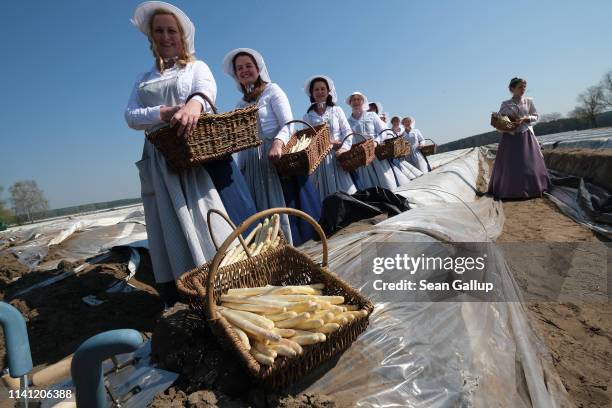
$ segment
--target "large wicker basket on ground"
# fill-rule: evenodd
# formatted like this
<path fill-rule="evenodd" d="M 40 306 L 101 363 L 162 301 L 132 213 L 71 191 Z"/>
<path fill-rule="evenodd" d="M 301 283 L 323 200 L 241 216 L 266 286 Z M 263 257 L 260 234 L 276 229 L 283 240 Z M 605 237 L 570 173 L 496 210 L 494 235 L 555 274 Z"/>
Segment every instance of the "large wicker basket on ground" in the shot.
<path fill-rule="evenodd" d="M 348 172 L 356 170 L 357 168 L 371 164 L 375 157 L 375 145 L 373 139 L 357 133 L 351 133 L 344 138 L 342 142 L 352 135 L 356 135 L 362 137 L 364 140 L 360 142 L 352 144 L 351 149 L 337 156 L 337 160 L 343 169 Z"/>
<path fill-rule="evenodd" d="M 392 138 L 386 140 L 382 143 L 375 147 L 375 152 L 376 156 L 379 160 L 383 160 L 406 156 L 410 153 L 411 147 L 405 138 L 401 135 L 398 136 L 391 129 L 383 129 L 379 134 L 386 132 L 390 132 L 394 135 L 396 135 Z"/>
<path fill-rule="evenodd" d="M 490 124 L 497 130 L 501 132 L 507 132 L 514 131 L 517 127 L 517 123 L 511 121 L 508 117 L 500 115 L 499 113 L 493 112 L 491 115 Z"/>
<path fill-rule="evenodd" d="M 147 139 L 159 150 L 173 169 L 179 170 L 203 164 L 208 161 L 217 159 L 231 154 L 238 151 L 257 146 L 262 143 L 258 133 L 257 117 L 258 107 L 254 105 L 220 114 L 210 99 L 205 94 L 197 93 L 190 97 L 197 95 L 201 96 L 210 104 L 214 113 L 202 113 L 191 136 L 186 137 L 177 135 L 177 127 L 166 126 L 145 134 Z"/>
<path fill-rule="evenodd" d="M 420 147 L 420 151 L 421 151 L 423 155 L 427 156 L 436 154 L 437 148 L 437 144 L 431 139 L 423 139 L 431 142 L 431 144 L 423 145 Z"/>
<path fill-rule="evenodd" d="M 312 370 L 347 349 L 352 343 L 368 326 L 368 316 L 358 318 L 344 325 L 338 330 L 328 335 L 325 342 L 304 347 L 304 353 L 295 357 L 278 357 L 272 366 L 261 365 L 253 358 L 224 317 L 217 312 L 217 306 L 221 295 L 231 288 L 252 287 L 270 285 L 299 285 L 317 283 L 325 283 L 324 295 L 344 296 L 346 303 L 356 305 L 370 314 L 373 309 L 372 303 L 340 278 L 327 269 L 328 257 L 328 244 L 321 227 L 308 215 L 298 210 L 289 208 L 275 208 L 258 213 L 243 222 L 222 244 L 212 262 L 187 273 L 181 277 L 178 284 L 182 291 L 187 290 L 196 292 L 197 296 L 188 298 L 190 307 L 208 320 L 209 326 L 220 343 L 236 355 L 251 376 L 268 389 L 282 389 L 303 377 Z M 286 244 L 253 257 L 219 268 L 220 263 L 230 244 L 254 222 L 260 218 L 271 216 L 278 213 L 299 216 L 309 222 L 320 235 L 323 249 L 322 263 L 318 264 L 296 248 Z"/>
<path fill-rule="evenodd" d="M 329 127 L 327 123 L 314 127 L 302 120 L 292 120 L 284 125 L 292 123 L 301 123 L 307 126 L 307 127 L 294 133 L 282 150 L 282 157 L 274 163 L 278 172 L 283 177 L 287 177 L 299 175 L 309 175 L 313 173 L 332 148 L 329 135 Z M 305 149 L 292 153 L 291 150 L 302 136 L 311 138 L 310 143 Z"/>

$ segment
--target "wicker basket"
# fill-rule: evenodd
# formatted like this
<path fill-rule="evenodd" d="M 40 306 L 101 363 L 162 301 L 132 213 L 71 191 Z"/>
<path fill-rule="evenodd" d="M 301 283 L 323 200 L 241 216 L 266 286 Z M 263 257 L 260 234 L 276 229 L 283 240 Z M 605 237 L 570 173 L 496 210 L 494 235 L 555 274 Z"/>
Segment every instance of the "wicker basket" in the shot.
<path fill-rule="evenodd" d="M 420 147 L 420 150 L 423 155 L 427 156 L 436 154 L 437 148 L 437 144 L 431 139 L 425 139 L 423 140 L 428 140 L 432 142 L 431 144 L 425 145 Z"/>
<path fill-rule="evenodd" d="M 166 126 L 150 132 L 146 132 L 146 137 L 163 155 L 171 168 L 179 170 L 200 165 L 208 161 L 217 159 L 231 154 L 235 152 L 257 146 L 262 143 L 258 135 L 257 113 L 259 108 L 255 105 L 221 114 L 217 113 L 217 109 L 209 98 L 202 93 L 192 94 L 188 100 L 195 95 L 202 96 L 211 106 L 214 113 L 202 113 L 192 134 L 188 137 L 178 136 L 176 127 Z"/>
<path fill-rule="evenodd" d="M 298 285 L 316 283 L 325 283 L 324 294 L 344 296 L 345 302 L 357 305 L 368 312 L 368 316 L 373 309 L 372 303 L 349 285 L 327 269 L 328 253 L 328 246 L 326 238 L 320 226 L 309 216 L 298 210 L 289 208 L 276 208 L 263 211 L 252 216 L 241 224 L 222 244 L 211 264 L 196 269 L 182 276 L 179 281 L 179 287 L 197 291 L 197 296 L 189 299 L 190 307 L 207 319 L 213 333 L 221 344 L 235 354 L 243 364 L 251 376 L 267 389 L 282 389 L 300 379 L 309 372 L 348 348 L 352 343 L 368 326 L 368 317 L 364 317 L 358 318 L 344 325 L 338 330 L 328 335 L 325 342 L 304 347 L 304 354 L 294 357 L 278 357 L 272 366 L 261 365 L 251 356 L 226 320 L 217 311 L 217 303 L 221 295 L 231 288 L 263 286 L 267 284 L 278 285 Z M 301 216 L 316 229 L 321 238 L 323 249 L 321 265 L 315 263 L 307 256 L 290 245 L 283 245 L 258 255 L 221 268 L 217 268 L 224 254 L 233 240 L 259 218 L 270 216 L 276 213 Z"/>
<path fill-rule="evenodd" d="M 411 149 L 410 145 L 403 136 L 397 134 L 390 129 L 383 129 L 379 134 L 385 132 L 389 132 L 393 133 L 394 137 L 390 139 L 385 140 L 383 143 L 376 146 L 375 151 L 376 156 L 379 160 L 383 160 L 406 156 L 410 153 Z"/>
<path fill-rule="evenodd" d="M 490 124 L 497 130 L 501 132 L 509 132 L 513 131 L 517 128 L 518 124 L 515 122 L 505 120 L 503 116 L 498 113 L 494 112 L 491 115 Z"/>
<path fill-rule="evenodd" d="M 356 135 L 360 136 L 365 140 L 353 144 L 350 150 L 339 155 L 337 157 L 338 162 L 345 171 L 350 172 L 355 170 L 360 167 L 369 165 L 375 159 L 375 145 L 373 139 L 357 133 L 351 133 L 344 138 L 342 142 L 352 135 Z"/>
<path fill-rule="evenodd" d="M 277 171 L 282 177 L 287 177 L 299 175 L 308 175 L 312 174 L 332 148 L 329 135 L 329 127 L 327 123 L 314 127 L 302 120 L 293 120 L 284 124 L 299 123 L 305 124 L 307 128 L 298 131 L 294 133 L 282 150 L 282 156 L 275 163 Z M 304 134 L 311 138 L 310 143 L 307 148 L 297 152 L 290 153 L 291 149 Z"/>

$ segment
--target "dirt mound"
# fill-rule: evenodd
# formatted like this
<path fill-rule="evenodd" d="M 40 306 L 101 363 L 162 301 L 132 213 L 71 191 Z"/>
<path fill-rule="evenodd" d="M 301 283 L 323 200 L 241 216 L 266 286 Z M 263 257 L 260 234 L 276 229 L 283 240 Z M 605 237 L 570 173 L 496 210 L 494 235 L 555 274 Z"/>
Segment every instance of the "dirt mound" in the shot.
<path fill-rule="evenodd" d="M 6 286 L 29 271 L 28 267 L 20 263 L 15 255 L 9 251 L 3 251 L 0 255 L 0 295 L 1 297 Z"/>
<path fill-rule="evenodd" d="M 195 407 L 245 407 L 326 408 L 341 406 L 325 395 L 302 394 L 297 396 L 270 394 L 265 393 L 253 383 L 235 357 L 221 348 L 204 322 L 185 305 L 180 303 L 165 311 L 156 327 L 152 337 L 152 357 L 162 368 L 179 373 L 179 377 L 172 387 L 156 396 L 150 407 L 180 406 Z"/>
<path fill-rule="evenodd" d="M 577 407 L 597 407 L 610 406 L 612 400 L 612 304 L 608 302 L 596 302 L 564 303 L 548 302 L 528 302 L 526 306 L 531 322 L 552 354 L 552 361 L 571 400 Z M 544 198 L 525 201 L 504 202 L 503 206 L 506 219 L 502 235 L 498 238 L 498 242 L 534 242 L 538 243 L 569 242 L 568 243 L 598 241 L 597 237 L 589 229 L 574 222 L 560 213 L 554 205 Z M 504 253 L 509 265 L 519 285 L 524 291 L 528 290 L 526 283 L 532 281 L 541 282 L 542 277 L 527 276 L 525 271 L 529 269 L 519 266 L 524 262 L 529 262 L 529 257 L 540 255 L 526 250 L 515 255 Z M 552 281 L 558 277 L 545 278 Z M 551 243 L 551 250 L 555 249 Z"/>
<path fill-rule="evenodd" d="M 612 192 L 612 149 L 555 149 L 549 150 L 547 149 L 543 151 L 545 160 L 547 167 L 564 173 L 582 177 L 589 181 L 606 189 Z"/>
<path fill-rule="evenodd" d="M 139 289 L 128 293 L 106 293 L 107 287 L 128 276 L 127 263 L 130 255 L 130 251 L 113 251 L 110 258 L 106 259 L 103 264 L 91 265 L 80 272 L 49 286 L 33 290 L 12 299 L 17 292 L 58 274 L 64 270 L 28 273 L 18 280 L 2 288 L 2 296 L 20 311 L 26 320 L 33 361 L 35 366 L 53 363 L 73 353 L 84 340 L 103 331 L 124 328 L 132 328 L 145 333 L 152 332 L 156 320 L 162 310 L 163 305 L 156 291 L 147 283 L 151 281 L 151 270 L 147 252 L 142 253 L 142 262 L 136 275 L 130 282 Z M 83 302 L 82 298 L 89 295 L 94 295 L 103 303 L 97 306 L 91 306 Z M 5 349 L 3 340 L 0 344 L 0 362 L 4 360 Z"/>

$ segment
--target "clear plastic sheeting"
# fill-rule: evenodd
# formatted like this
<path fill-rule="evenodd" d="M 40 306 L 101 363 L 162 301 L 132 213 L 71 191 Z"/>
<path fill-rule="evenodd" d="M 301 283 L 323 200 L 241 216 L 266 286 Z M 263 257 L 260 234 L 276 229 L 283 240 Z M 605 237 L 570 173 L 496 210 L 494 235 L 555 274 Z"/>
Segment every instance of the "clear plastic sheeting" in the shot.
<path fill-rule="evenodd" d="M 364 251 L 364 245 L 385 242 L 461 242 L 494 241 L 501 232 L 504 220 L 501 204 L 489 198 L 476 199 L 474 185 L 480 164 L 486 173 L 488 169 L 484 157 L 486 150 L 471 149 L 438 169 L 412 182 L 422 187 L 431 186 L 449 189 L 463 201 L 448 195 L 431 196 L 419 191 L 405 191 L 406 196 L 421 205 L 361 232 L 340 234 L 329 240 L 329 268 L 375 302 L 375 308 L 368 328 L 338 360 L 332 368 L 310 385 L 306 391 L 324 393 L 352 406 L 377 407 L 544 407 L 569 406 L 567 395 L 553 366 L 548 351 L 533 333 L 522 305 L 515 300 L 521 298 L 520 291 L 501 253 L 495 250 L 488 262 L 495 262 L 497 276 L 488 277 L 498 283 L 502 299 L 510 299 L 514 302 L 387 302 L 381 293 L 365 282 L 363 264 L 372 264 L 371 253 Z M 301 247 L 315 260 L 321 260 L 321 243 L 310 242 Z M 387 281 L 401 281 L 403 271 L 385 271 Z"/>
<path fill-rule="evenodd" d="M 476 187 L 479 174 L 479 166 L 482 166 L 483 161 L 481 157 L 483 151 L 479 148 L 467 149 L 430 156 L 430 164 L 441 162 L 445 163 L 422 176 L 413 180 L 409 183 L 393 190 L 393 192 L 408 198 L 411 207 L 424 207 L 439 203 L 443 203 L 467 201 L 472 201 L 476 199 Z M 436 156 L 445 156 L 440 161 Z"/>
<path fill-rule="evenodd" d="M 154 398 L 156 394 L 166 389 L 178 378 L 178 374 L 151 366 L 150 356 L 150 341 L 146 341 L 136 352 L 116 356 L 116 361 L 121 368 L 117 371 L 114 370 L 114 364 L 109 359 L 102 364 L 102 372 L 107 373 L 105 376 L 116 397 L 128 398 L 119 405 L 124 408 L 137 408 L 146 407 Z M 75 402 L 75 391 L 72 379 L 69 378 L 49 388 L 52 390 L 72 390 L 72 397 L 67 399 L 44 399 L 40 408 L 51 408 L 63 403 L 67 404 Z M 107 392 L 108 407 L 112 406 L 110 397 Z"/>
<path fill-rule="evenodd" d="M 604 128 L 600 128 L 566 132 L 544 135 L 538 137 L 544 149 L 553 148 L 587 148 L 591 149 L 612 148 L 612 127 L 606 127 Z"/>
<path fill-rule="evenodd" d="M 55 269 L 61 259 L 72 262 L 94 256 L 116 246 L 147 247 L 147 240 L 143 209 L 141 205 L 75 216 L 59 218 L 25 226 L 12 228 L 0 233 L 0 239 L 11 243 L 11 246 L 3 250 L 15 253 L 21 263 L 33 269 Z M 53 259 L 41 264 L 49 252 L 49 247 L 55 247 Z"/>

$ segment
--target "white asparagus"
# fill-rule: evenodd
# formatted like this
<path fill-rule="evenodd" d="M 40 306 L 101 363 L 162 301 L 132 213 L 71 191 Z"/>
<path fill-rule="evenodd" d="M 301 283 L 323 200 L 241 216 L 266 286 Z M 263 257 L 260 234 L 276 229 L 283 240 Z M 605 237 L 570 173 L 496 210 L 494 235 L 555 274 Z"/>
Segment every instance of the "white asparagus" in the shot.
<path fill-rule="evenodd" d="M 247 311 L 235 310 L 231 310 L 236 314 L 241 316 L 255 324 L 267 330 L 272 330 L 274 327 L 274 322 L 261 315 Z M 225 306 L 220 306 L 223 307 Z"/>
<path fill-rule="evenodd" d="M 291 329 L 279 328 L 274 328 L 272 331 L 277 334 L 283 337 L 283 338 L 287 338 L 291 337 L 295 335 L 295 330 Z"/>
<path fill-rule="evenodd" d="M 340 327 L 341 326 L 337 323 L 327 323 L 322 326 L 316 329 L 316 331 L 327 334 L 335 331 L 339 329 Z"/>
<path fill-rule="evenodd" d="M 348 323 L 348 319 L 346 317 L 340 316 L 341 317 L 336 317 L 328 322 L 331 323 L 336 323 L 342 325 L 346 324 Z"/>
<path fill-rule="evenodd" d="M 313 317 L 317 319 L 321 319 L 325 322 L 331 322 L 334 318 L 335 320 L 335 315 L 331 312 L 327 310 L 321 310 L 313 313 Z"/>
<path fill-rule="evenodd" d="M 321 338 L 320 336 L 317 336 L 322 333 L 312 333 L 308 335 L 303 335 L 292 337 L 291 340 L 302 346 L 305 345 L 310 345 L 318 343 L 325 341 L 325 337 Z"/>
<path fill-rule="evenodd" d="M 314 294 L 314 290 L 320 290 L 323 286 L 317 284 L 312 285 L 300 285 L 278 286 L 274 286 L 270 285 L 250 288 L 239 288 L 229 289 L 228 294 L 232 295 L 247 296 L 274 295 L 279 295 L 283 292 L 289 294 L 293 291 L 295 294 Z M 297 290 L 299 293 L 295 293 Z"/>
<path fill-rule="evenodd" d="M 287 302 L 283 302 L 262 297 L 248 296 L 226 295 L 221 295 L 221 301 L 227 303 L 239 303 L 254 304 L 275 306 L 286 307 L 291 305 L 294 303 Z"/>
<path fill-rule="evenodd" d="M 271 343 L 270 348 L 276 352 L 277 352 L 277 355 L 289 357 L 293 357 L 297 355 L 297 351 L 293 349 L 293 348 L 289 346 L 284 344 L 279 343 L 277 344 L 272 344 Z"/>
<path fill-rule="evenodd" d="M 350 314 L 352 315 L 356 318 L 365 317 L 367 317 L 368 314 L 367 311 L 362 309 L 363 310 L 353 311 L 349 311 L 345 312 L 345 316 L 346 314 Z"/>
<path fill-rule="evenodd" d="M 334 305 L 341 305 L 344 301 L 344 297 L 340 296 L 327 296 L 323 295 L 301 294 L 278 294 L 279 300 L 292 302 L 309 300 L 319 302 L 328 302 Z M 266 297 L 271 297 L 270 295 Z"/>
<path fill-rule="evenodd" d="M 294 327 L 297 329 L 308 330 L 317 329 L 321 327 L 325 324 L 323 320 L 319 319 L 310 319 L 296 324 Z"/>
<path fill-rule="evenodd" d="M 278 341 L 282 337 L 251 322 L 238 314 L 226 309 L 221 309 L 220 311 L 221 315 L 227 319 L 230 323 L 238 327 L 247 333 L 258 339 L 274 341 Z"/>
<path fill-rule="evenodd" d="M 359 306 L 357 305 L 344 304 L 340 306 L 347 308 L 345 309 L 348 311 L 356 311 L 360 310 Z"/>
<path fill-rule="evenodd" d="M 347 311 L 345 307 L 334 305 L 332 307 L 328 309 L 331 312 L 337 315 L 340 314 L 341 314 Z"/>
<path fill-rule="evenodd" d="M 265 314 L 265 317 L 275 322 L 289 319 L 294 318 L 298 316 L 298 313 L 293 311 L 288 311 L 288 312 L 273 314 Z"/>
<path fill-rule="evenodd" d="M 293 318 L 285 320 L 283 320 L 275 322 L 275 327 L 280 328 L 291 328 L 295 327 L 295 325 L 299 323 L 307 320 L 311 317 L 310 313 L 304 312 L 306 313 L 301 313 L 297 316 Z"/>
<path fill-rule="evenodd" d="M 288 311 L 303 312 L 313 312 L 318 310 L 321 308 L 319 304 L 315 302 L 308 301 L 306 302 L 302 302 L 290 303 L 286 306 L 286 310 Z"/>
<path fill-rule="evenodd" d="M 227 303 L 223 303 L 224 307 L 232 309 L 257 313 L 278 313 L 287 312 L 286 308 L 281 306 L 265 305 L 259 304 Z"/>
<path fill-rule="evenodd" d="M 278 344 L 285 345 L 291 348 L 300 356 L 303 352 L 303 348 L 297 343 L 289 339 L 281 338 L 283 339 L 279 340 Z"/>
<path fill-rule="evenodd" d="M 305 285 L 311 287 L 312 289 L 323 290 L 325 288 L 325 284 L 321 283 L 314 283 L 316 284 Z"/>
<path fill-rule="evenodd" d="M 250 352 L 256 361 L 263 365 L 272 366 L 274 363 L 274 359 L 257 351 L 251 348 Z"/>
<path fill-rule="evenodd" d="M 269 347 L 269 346 L 257 341 L 255 342 L 254 343 L 254 348 L 256 351 L 261 353 L 274 359 L 277 357 L 277 352 Z"/>
<path fill-rule="evenodd" d="M 243 330 L 236 326 L 232 324 L 232 328 L 236 333 L 240 339 L 246 349 L 250 351 L 251 347 L 249 339 L 247 335 Z"/>
<path fill-rule="evenodd" d="M 240 259 L 242 254 L 246 255 L 242 245 L 239 241 L 238 244 L 232 249 L 231 253 L 224 258 L 220 266 L 224 266 L 235 262 Z M 245 244 L 248 246 L 255 236 L 262 228 L 262 223 L 259 223 L 247 236 L 244 240 Z"/>

